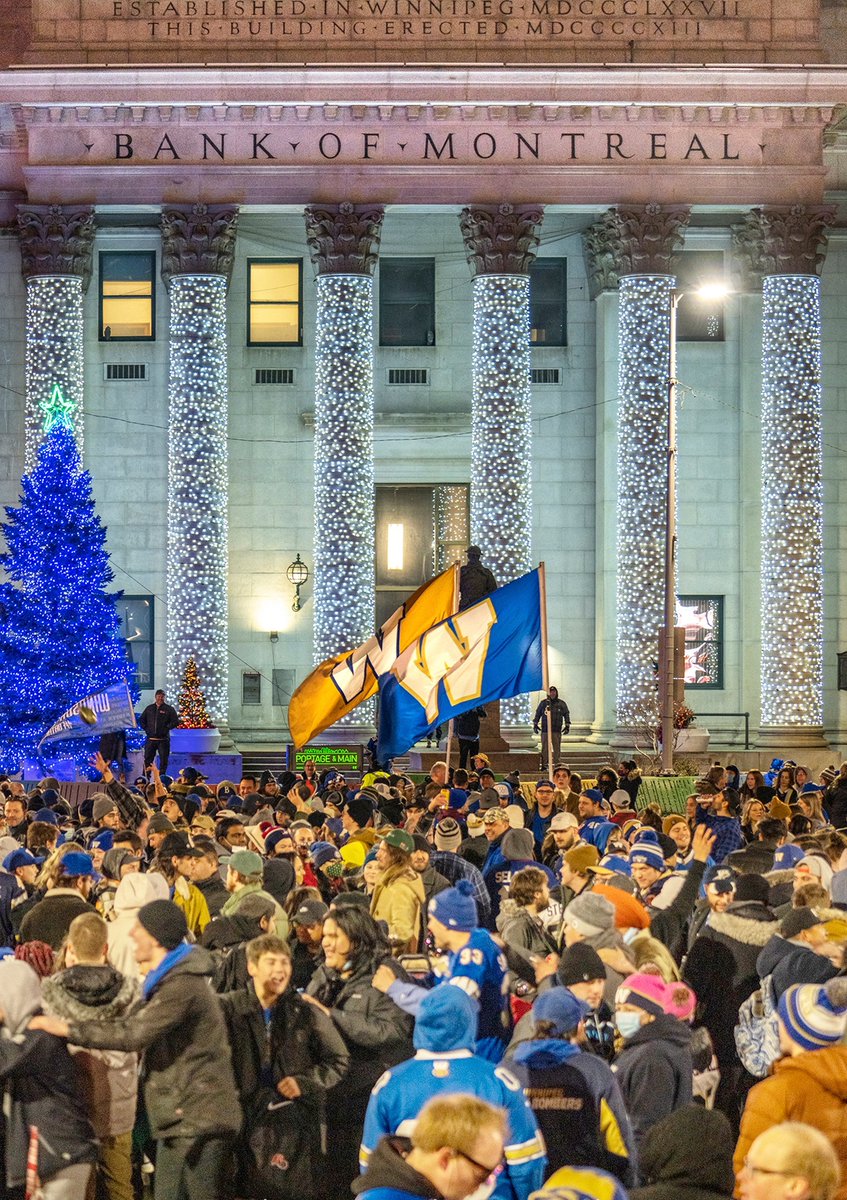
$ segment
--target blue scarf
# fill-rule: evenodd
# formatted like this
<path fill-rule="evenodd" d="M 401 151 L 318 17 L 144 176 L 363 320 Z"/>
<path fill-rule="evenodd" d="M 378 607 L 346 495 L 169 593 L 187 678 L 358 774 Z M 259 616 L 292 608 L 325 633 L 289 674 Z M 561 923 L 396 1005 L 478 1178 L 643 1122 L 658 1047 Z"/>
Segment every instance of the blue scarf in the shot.
<path fill-rule="evenodd" d="M 167 953 L 159 965 L 147 974 L 143 982 L 142 990 L 143 1000 L 148 1000 L 153 991 L 167 974 L 190 954 L 194 948 L 193 944 L 182 942 L 176 947 Z"/>

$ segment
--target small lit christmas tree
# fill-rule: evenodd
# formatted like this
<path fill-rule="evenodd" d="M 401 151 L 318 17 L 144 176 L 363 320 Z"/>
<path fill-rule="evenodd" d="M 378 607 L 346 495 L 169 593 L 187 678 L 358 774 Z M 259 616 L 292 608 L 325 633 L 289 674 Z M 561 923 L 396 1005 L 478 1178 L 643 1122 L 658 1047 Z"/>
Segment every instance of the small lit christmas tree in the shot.
<path fill-rule="evenodd" d="M 37 759 L 40 738 L 61 713 L 85 696 L 128 678 L 134 703 L 139 698 L 120 632 L 116 603 L 121 594 L 107 591 L 113 577 L 106 548 L 106 531 L 95 512 L 90 475 L 82 469 L 72 426 L 73 407 L 57 385 L 43 406 L 45 436 L 32 472 L 23 478 L 19 506 L 6 508 L 6 524 L 1 528 L 8 549 L 0 558 L 6 578 L 0 586 L 0 770 L 17 771 L 25 759 Z M 97 737 L 52 745 L 49 751 L 85 762 L 97 744 Z"/>
<path fill-rule="evenodd" d="M 194 658 L 189 658 L 186 663 L 179 694 L 179 728 L 204 729 L 214 727 L 209 715 L 204 694 L 201 688 L 199 675 Z"/>

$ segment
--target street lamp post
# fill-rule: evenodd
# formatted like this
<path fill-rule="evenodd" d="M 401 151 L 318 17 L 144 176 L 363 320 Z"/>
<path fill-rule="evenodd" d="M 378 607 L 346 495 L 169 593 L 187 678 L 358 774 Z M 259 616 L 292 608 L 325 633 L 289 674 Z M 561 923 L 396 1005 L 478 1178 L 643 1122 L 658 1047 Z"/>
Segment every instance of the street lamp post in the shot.
<path fill-rule="evenodd" d="M 662 666 L 660 673 L 660 716 L 662 739 L 662 772 L 668 774 L 673 774 L 673 738 L 675 707 L 675 635 L 676 611 L 677 531 L 677 318 L 679 302 L 685 294 L 675 288 L 670 291 L 669 326 L 667 442 L 665 557 L 664 572 L 664 623 L 660 638 L 660 659 Z M 719 300 L 727 295 L 728 289 L 721 283 L 703 285 L 693 293 L 700 298 Z"/>
<path fill-rule="evenodd" d="M 674 637 L 676 606 L 676 585 L 677 515 L 676 492 L 677 462 L 676 406 L 677 396 L 676 357 L 677 309 L 682 294 L 675 289 L 670 292 L 669 333 L 666 491 L 666 516 L 664 582 L 664 623 L 662 634 L 661 660 L 664 668 L 660 673 L 661 684 L 660 707 L 662 738 L 662 773 L 673 774 L 674 670 L 675 666 Z"/>

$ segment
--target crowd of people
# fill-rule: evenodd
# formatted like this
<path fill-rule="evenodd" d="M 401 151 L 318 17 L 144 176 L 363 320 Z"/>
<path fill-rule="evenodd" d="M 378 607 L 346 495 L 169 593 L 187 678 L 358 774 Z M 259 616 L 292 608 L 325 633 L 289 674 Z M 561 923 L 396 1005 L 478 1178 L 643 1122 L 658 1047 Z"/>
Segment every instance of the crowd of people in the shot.
<path fill-rule="evenodd" d="M 485 755 L 475 754 L 466 770 L 438 762 L 422 782 L 377 771 L 353 782 L 332 769 L 209 784 L 195 769 L 124 780 L 97 754 L 100 790 L 73 809 L 54 778 L 30 787 L 0 776 L 0 1168 L 9 1200 L 236 1200 L 336 1200 L 352 1193 L 370 1200 L 484 1200 L 680 1200 L 847 1200 L 847 969 L 847 836 L 847 764 L 816 779 L 802 765 L 780 764 L 769 784 L 759 772 L 716 766 L 696 782 L 681 814 L 645 801 L 635 761 L 604 768 L 590 787 L 563 763 L 533 785 L 513 773 L 498 780 Z"/>

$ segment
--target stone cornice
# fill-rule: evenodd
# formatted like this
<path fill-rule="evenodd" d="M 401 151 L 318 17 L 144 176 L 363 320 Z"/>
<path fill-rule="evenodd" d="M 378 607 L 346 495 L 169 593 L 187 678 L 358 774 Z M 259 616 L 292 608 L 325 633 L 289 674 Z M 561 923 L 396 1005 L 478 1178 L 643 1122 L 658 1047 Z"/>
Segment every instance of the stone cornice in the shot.
<path fill-rule="evenodd" d="M 117 104 L 195 104 L 248 103 L 259 104 L 341 102 L 373 103 L 374 97 L 395 103 L 460 102 L 479 100 L 509 104 L 519 95 L 529 102 L 589 104 L 610 102 L 617 94 L 621 102 L 643 105 L 765 105 L 809 107 L 843 104 L 847 88 L 847 65 L 777 66 L 695 66 L 680 64 L 651 67 L 631 64 L 506 66 L 502 65 L 405 67 L 369 63 L 360 67 L 320 65 L 284 68 L 271 64 L 203 68 L 183 65 L 178 68 L 107 66 L 105 74 L 110 99 Z M 95 105 L 104 82 L 104 67 L 83 68 L 24 68 L 0 72 L 0 104 L 19 104 L 25 95 L 27 105 Z"/>

